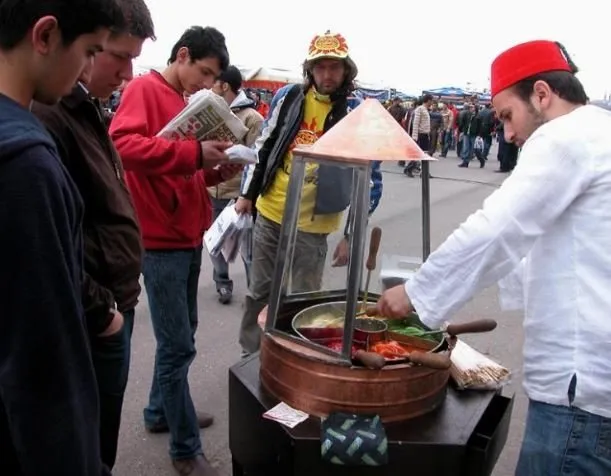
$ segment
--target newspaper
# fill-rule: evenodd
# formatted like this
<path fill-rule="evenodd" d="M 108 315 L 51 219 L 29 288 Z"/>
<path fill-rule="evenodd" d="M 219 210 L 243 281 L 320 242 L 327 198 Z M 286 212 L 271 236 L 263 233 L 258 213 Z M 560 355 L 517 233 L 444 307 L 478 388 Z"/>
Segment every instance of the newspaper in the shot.
<path fill-rule="evenodd" d="M 295 409 L 283 402 L 282 402 L 263 414 L 263 418 L 278 422 L 290 428 L 294 428 L 299 424 L 307 420 L 310 416 L 306 413 Z"/>
<path fill-rule="evenodd" d="M 188 105 L 156 135 L 170 140 L 195 139 L 199 141 L 216 140 L 231 142 L 235 144 L 240 143 L 245 136 L 248 130 L 236 115 L 232 112 L 224 99 L 209 90 L 203 90 L 190 97 Z"/>

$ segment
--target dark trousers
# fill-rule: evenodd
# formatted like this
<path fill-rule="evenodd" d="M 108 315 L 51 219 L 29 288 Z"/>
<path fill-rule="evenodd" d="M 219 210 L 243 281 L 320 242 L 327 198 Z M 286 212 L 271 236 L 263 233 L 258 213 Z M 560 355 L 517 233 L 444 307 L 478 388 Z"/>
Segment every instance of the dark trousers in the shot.
<path fill-rule="evenodd" d="M 124 324 L 122 330 L 113 336 L 105 337 L 94 337 L 90 338 L 91 345 L 92 359 L 97 380 L 100 404 L 100 435 L 101 457 L 104 464 L 111 469 L 115 465 L 123 402 L 128 379 L 131 349 L 131 339 L 134 322 L 134 310 L 123 312 Z"/>
<path fill-rule="evenodd" d="M 429 134 L 422 134 L 422 133 L 418 135 L 417 143 L 420 148 L 426 153 L 428 152 L 430 145 L 430 138 Z M 420 167 L 420 161 L 409 161 L 404 171 L 405 173 L 410 174 L 416 169 Z"/>
<path fill-rule="evenodd" d="M 519 151 L 518 147 L 512 143 L 506 142 L 502 136 L 499 136 L 499 140 L 498 159 L 500 163 L 500 170 L 505 172 L 509 172 L 513 170 L 517 164 L 517 160 Z"/>
<path fill-rule="evenodd" d="M 491 148 L 492 144 L 492 136 L 490 135 L 484 135 L 483 138 L 484 143 L 483 158 L 487 160 L 488 158 L 489 152 Z"/>
<path fill-rule="evenodd" d="M 429 155 L 432 156 L 436 153 L 439 142 L 439 129 L 433 128 L 431 130 L 430 138 L 430 142 L 428 150 Z"/>

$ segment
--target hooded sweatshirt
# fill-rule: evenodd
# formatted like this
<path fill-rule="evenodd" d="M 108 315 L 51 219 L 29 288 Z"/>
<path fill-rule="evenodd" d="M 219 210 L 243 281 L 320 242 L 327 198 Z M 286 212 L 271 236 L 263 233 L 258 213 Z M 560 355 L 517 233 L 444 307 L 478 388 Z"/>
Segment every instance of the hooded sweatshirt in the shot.
<path fill-rule="evenodd" d="M 253 147 L 261 132 L 264 120 L 263 116 L 255 109 L 255 101 L 249 98 L 242 89 L 240 90 L 234 101 L 230 104 L 230 108 L 234 114 L 238 117 L 248 130 L 248 132 L 241 143 L 248 147 Z M 230 180 L 208 188 L 209 194 L 216 199 L 234 199 L 238 197 L 240 192 L 242 178 L 240 173 Z"/>
<path fill-rule="evenodd" d="M 7 97 L 0 94 L 0 373 L 0 474 L 14 476 L 28 475 L 99 476 L 102 472 L 99 450 L 98 400 L 95 379 L 87 341 L 81 297 L 82 247 L 81 225 L 83 210 L 81 198 L 60 161 L 54 143 L 43 127 L 31 113 Z"/>

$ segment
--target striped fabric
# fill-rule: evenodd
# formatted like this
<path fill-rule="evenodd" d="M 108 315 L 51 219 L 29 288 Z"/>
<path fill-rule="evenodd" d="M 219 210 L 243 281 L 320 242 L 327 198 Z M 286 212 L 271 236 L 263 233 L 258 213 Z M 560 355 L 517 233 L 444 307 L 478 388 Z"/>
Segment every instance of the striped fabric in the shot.
<path fill-rule="evenodd" d="M 422 105 L 416 108 L 414 115 L 412 130 L 412 139 L 417 140 L 419 134 L 430 134 L 431 129 L 430 122 L 430 116 L 426 106 Z"/>

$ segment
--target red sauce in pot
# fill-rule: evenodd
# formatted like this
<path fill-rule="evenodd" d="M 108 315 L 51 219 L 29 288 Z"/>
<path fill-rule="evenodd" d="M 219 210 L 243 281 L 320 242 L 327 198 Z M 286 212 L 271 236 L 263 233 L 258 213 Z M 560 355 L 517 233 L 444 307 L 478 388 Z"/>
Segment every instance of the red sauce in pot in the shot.
<path fill-rule="evenodd" d="M 396 341 L 382 341 L 373 345 L 370 350 L 375 353 L 377 353 L 389 359 L 400 358 L 404 356 L 407 357 L 409 354 L 417 349 L 408 345 L 400 343 Z"/>

